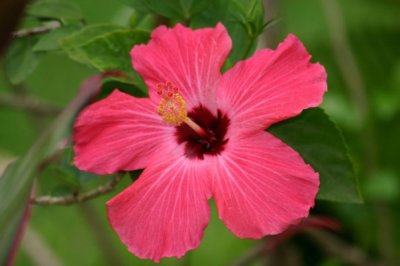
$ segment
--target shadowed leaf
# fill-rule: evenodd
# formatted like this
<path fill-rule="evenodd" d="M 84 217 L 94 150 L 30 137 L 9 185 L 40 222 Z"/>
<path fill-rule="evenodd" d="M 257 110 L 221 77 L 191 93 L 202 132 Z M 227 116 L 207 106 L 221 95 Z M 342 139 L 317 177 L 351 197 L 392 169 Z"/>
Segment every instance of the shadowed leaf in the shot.
<path fill-rule="evenodd" d="M 78 20 L 82 19 L 82 14 L 80 8 L 75 4 L 69 1 L 53 0 L 43 0 L 32 3 L 29 7 L 27 11 L 28 15 L 41 18 L 54 19 L 59 19 L 63 21 L 66 20 Z"/>
<path fill-rule="evenodd" d="M 334 124 L 324 112 L 319 108 L 307 109 L 300 115 L 291 119 L 281 122 L 272 126 L 269 131 L 296 150 L 303 158 L 308 163 L 320 174 L 320 189 L 317 198 L 326 200 L 348 202 L 358 203 L 362 202 L 357 181 L 354 172 L 353 166 L 349 158 L 347 149 L 341 134 Z"/>
<path fill-rule="evenodd" d="M 149 33 L 144 31 L 135 31 L 125 27 L 112 25 L 96 25 L 89 26 L 61 40 L 61 46 L 71 59 L 93 67 L 101 71 L 114 70 L 121 71 L 129 75 L 121 76 L 119 80 L 125 83 L 131 83 L 143 89 L 143 83 L 141 77 L 133 70 L 129 53 L 134 45 L 147 42 L 149 38 Z"/>
<path fill-rule="evenodd" d="M 18 84 L 25 80 L 36 68 L 40 62 L 44 54 L 45 53 L 39 52 L 34 52 L 32 49 L 37 42 L 37 38 L 33 37 L 26 37 L 22 38 L 19 38 L 14 41 L 7 52 L 5 60 L 6 70 L 8 76 L 12 84 Z"/>

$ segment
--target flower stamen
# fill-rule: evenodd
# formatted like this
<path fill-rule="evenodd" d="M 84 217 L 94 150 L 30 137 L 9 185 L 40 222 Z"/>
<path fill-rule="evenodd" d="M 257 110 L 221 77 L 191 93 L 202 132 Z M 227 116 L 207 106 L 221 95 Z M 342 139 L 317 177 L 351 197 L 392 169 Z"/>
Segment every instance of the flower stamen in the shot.
<path fill-rule="evenodd" d="M 208 135 L 206 131 L 189 118 L 187 114 L 186 103 L 183 97 L 179 92 L 179 87 L 175 86 L 169 81 L 163 83 L 161 82 L 156 85 L 157 93 L 161 98 L 160 102 L 158 106 L 158 112 L 161 116 L 163 120 L 167 122 L 173 126 L 179 126 L 182 122 L 185 123 L 197 133 L 198 135 L 203 137 Z"/>

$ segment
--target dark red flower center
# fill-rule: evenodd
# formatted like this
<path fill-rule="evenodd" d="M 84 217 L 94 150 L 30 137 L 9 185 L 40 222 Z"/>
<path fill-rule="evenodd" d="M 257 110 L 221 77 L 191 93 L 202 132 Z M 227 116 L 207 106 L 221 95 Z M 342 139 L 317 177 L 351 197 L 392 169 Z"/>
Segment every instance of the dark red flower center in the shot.
<path fill-rule="evenodd" d="M 188 115 L 194 122 L 205 130 L 207 134 L 205 136 L 201 136 L 192 129 L 187 124 L 183 123 L 176 127 L 176 136 L 179 144 L 184 143 L 185 145 L 185 155 L 190 158 L 204 159 L 204 154 L 213 155 L 219 155 L 224 149 L 225 144 L 229 141 L 225 138 L 230 122 L 229 118 L 218 109 L 217 116 L 214 116 L 208 109 L 201 105 L 188 112 Z"/>

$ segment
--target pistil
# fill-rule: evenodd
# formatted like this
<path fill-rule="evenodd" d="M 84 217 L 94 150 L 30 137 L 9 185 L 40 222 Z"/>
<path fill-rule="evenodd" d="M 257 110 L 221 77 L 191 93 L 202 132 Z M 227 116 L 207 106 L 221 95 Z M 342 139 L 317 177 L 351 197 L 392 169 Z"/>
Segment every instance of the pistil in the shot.
<path fill-rule="evenodd" d="M 207 132 L 201 127 L 188 117 L 183 121 L 186 124 L 201 137 L 205 137 L 208 136 Z"/>

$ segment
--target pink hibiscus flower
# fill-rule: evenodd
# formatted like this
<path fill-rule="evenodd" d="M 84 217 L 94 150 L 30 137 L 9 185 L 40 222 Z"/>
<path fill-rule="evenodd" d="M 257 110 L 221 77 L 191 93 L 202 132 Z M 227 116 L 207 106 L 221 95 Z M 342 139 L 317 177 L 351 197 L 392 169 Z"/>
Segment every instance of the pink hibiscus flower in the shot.
<path fill-rule="evenodd" d="M 171 29 L 161 26 L 154 30 L 148 45 L 136 45 L 131 52 L 133 67 L 144 78 L 149 90 L 149 98 L 136 98 L 116 90 L 108 97 L 86 108 L 77 119 L 74 130 L 75 165 L 80 169 L 98 174 L 110 174 L 121 170 L 128 171 L 145 168 L 139 179 L 107 203 L 109 221 L 123 242 L 132 253 L 142 258 L 149 258 L 157 262 L 163 257 L 181 257 L 189 250 L 198 247 L 210 217 L 209 198 L 214 197 L 220 218 L 237 237 L 257 239 L 267 235 L 280 233 L 290 225 L 298 222 L 309 214 L 319 187 L 319 175 L 291 148 L 264 130 L 272 124 L 297 115 L 304 109 L 317 106 L 321 103 L 326 87 L 326 73 L 322 65 L 310 63 L 310 56 L 296 36 L 290 35 L 276 50 L 262 49 L 250 58 L 239 62 L 231 69 L 222 74 L 220 70 L 232 46 L 230 37 L 223 25 L 219 24 L 214 28 L 192 30 L 179 24 Z"/>

